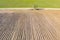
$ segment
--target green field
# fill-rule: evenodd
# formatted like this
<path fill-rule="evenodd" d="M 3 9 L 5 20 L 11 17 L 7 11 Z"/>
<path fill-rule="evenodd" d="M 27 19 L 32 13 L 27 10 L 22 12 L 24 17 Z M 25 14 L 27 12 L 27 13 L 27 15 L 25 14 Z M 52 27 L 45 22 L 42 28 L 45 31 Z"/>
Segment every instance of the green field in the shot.
<path fill-rule="evenodd" d="M 11 8 L 9 7 L 14 8 L 25 8 L 29 7 L 27 8 L 31 7 L 32 9 L 33 5 L 37 5 L 39 8 L 60 8 L 60 0 L 0 0 L 0 8 Z"/>

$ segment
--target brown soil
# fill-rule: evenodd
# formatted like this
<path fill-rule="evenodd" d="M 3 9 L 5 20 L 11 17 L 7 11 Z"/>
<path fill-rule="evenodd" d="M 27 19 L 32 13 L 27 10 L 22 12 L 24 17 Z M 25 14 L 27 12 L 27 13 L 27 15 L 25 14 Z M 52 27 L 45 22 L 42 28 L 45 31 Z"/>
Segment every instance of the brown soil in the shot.
<path fill-rule="evenodd" d="M 60 10 L 0 10 L 0 40 L 60 40 Z M 6 14 L 5 15 L 5 13 L 6 13 Z M 10 15 L 10 13 L 11 13 L 11 14 Z"/>

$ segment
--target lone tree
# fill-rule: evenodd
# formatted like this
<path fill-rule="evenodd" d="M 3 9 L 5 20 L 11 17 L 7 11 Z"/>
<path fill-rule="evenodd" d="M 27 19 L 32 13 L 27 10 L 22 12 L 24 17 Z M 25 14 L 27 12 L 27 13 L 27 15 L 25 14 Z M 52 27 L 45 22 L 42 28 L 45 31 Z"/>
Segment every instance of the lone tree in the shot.
<path fill-rule="evenodd" d="M 34 6 L 33 6 L 35 10 L 39 10 L 38 5 L 34 4 Z"/>

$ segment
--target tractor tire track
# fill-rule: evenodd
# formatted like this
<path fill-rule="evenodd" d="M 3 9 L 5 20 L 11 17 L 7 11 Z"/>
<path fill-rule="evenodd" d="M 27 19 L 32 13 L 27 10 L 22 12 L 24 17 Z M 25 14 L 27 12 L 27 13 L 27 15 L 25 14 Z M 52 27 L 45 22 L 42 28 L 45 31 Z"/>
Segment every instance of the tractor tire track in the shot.
<path fill-rule="evenodd" d="M 52 20 L 50 20 L 48 16 L 44 14 L 37 12 L 32 12 L 34 13 L 30 12 L 32 13 L 9 13 L 11 14 L 7 13 L 2 13 L 4 14 L 0 13 L 0 40 L 60 40 L 56 37 L 58 37 L 57 34 L 56 30 L 54 28 L 55 25 L 53 25 Z M 38 14 L 37 15 L 37 13 L 38 13 Z"/>

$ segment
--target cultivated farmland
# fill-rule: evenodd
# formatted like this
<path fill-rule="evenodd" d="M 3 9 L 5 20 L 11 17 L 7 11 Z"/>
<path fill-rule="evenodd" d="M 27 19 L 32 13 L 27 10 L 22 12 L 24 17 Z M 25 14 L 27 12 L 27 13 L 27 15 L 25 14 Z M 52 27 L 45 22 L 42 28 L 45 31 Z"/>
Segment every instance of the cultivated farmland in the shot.
<path fill-rule="evenodd" d="M 0 40 L 60 40 L 60 10 L 37 10 L 39 11 L 35 10 L 8 10 L 10 11 L 6 10 L 0 10 Z"/>

